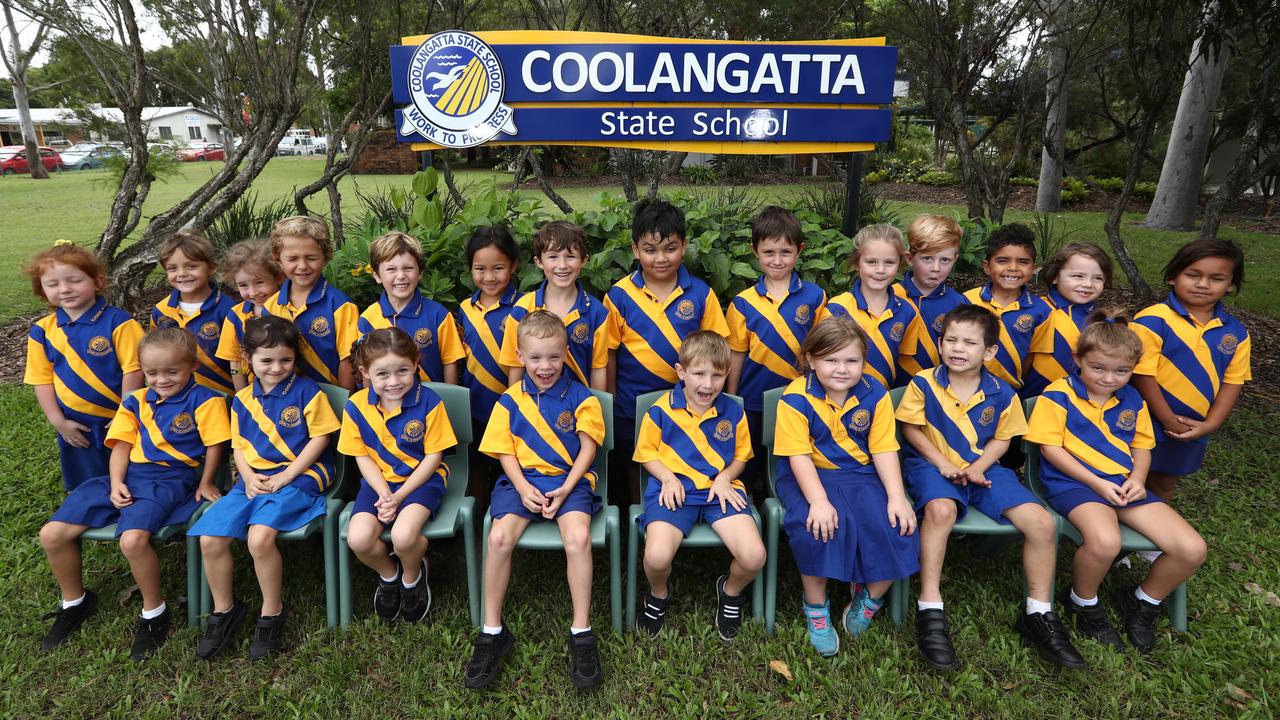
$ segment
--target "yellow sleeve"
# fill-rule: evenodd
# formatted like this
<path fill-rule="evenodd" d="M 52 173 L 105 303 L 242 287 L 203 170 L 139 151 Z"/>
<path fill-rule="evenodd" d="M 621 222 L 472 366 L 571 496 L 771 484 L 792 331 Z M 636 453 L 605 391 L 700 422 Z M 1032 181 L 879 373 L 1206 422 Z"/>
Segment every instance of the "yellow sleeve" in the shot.
<path fill-rule="evenodd" d="M 641 421 L 640 429 L 632 459 L 639 464 L 660 459 L 661 430 L 653 418 L 652 410 L 645 414 Z"/>
<path fill-rule="evenodd" d="M 822 297 L 822 299 L 818 306 L 814 309 L 813 318 L 813 323 L 812 327 L 816 328 L 818 324 L 831 315 L 831 314 L 827 306 L 828 304 L 828 299 L 824 290 Z"/>
<path fill-rule="evenodd" d="M 236 409 L 239 399 L 233 401 L 230 416 L 231 445 L 233 449 L 245 450 L 251 447 L 248 441 L 242 435 L 240 429 L 239 414 Z"/>
<path fill-rule="evenodd" d="M 136 414 L 123 403 L 110 423 L 104 443 L 109 448 L 114 447 L 116 443 L 122 441 L 136 446 L 138 439 L 140 424 Z"/>
<path fill-rule="evenodd" d="M 614 305 L 609 297 L 606 295 L 604 302 L 608 311 L 608 315 L 606 323 L 607 350 L 616 350 L 622 343 L 625 327 L 625 323 L 619 311 Z"/>
<path fill-rule="evenodd" d="M 748 423 L 745 414 L 738 421 L 735 431 L 735 443 L 734 460 L 745 462 L 749 460 L 754 456 Z"/>
<path fill-rule="evenodd" d="M 353 419 L 350 412 L 344 412 L 337 447 L 340 453 L 350 456 L 361 456 L 369 454 L 369 449 L 362 439 L 359 426 Z"/>
<path fill-rule="evenodd" d="M 897 407 L 895 415 L 897 420 L 910 425 L 923 426 L 927 424 L 925 409 L 925 400 L 923 391 L 917 381 L 914 379 L 907 384 Z"/>
<path fill-rule="evenodd" d="M 897 452 L 900 448 L 896 436 L 896 428 L 892 400 L 886 392 L 879 400 L 873 413 L 872 424 L 868 432 L 868 448 L 871 454 Z"/>
<path fill-rule="evenodd" d="M 330 404 L 327 397 L 322 391 L 318 391 L 308 403 L 303 412 L 304 418 L 307 425 L 309 436 L 313 438 L 329 434 L 340 429 L 341 425 Z"/>
<path fill-rule="evenodd" d="M 428 414 L 425 421 L 427 427 L 424 439 L 424 453 L 442 452 L 457 445 L 457 439 L 443 401 L 441 401 Z"/>
<path fill-rule="evenodd" d="M 1028 349 L 1028 353 L 1052 353 L 1056 331 L 1058 324 L 1064 317 L 1064 311 L 1057 309 L 1053 309 L 1040 324 L 1035 327 Z"/>
<path fill-rule="evenodd" d="M 195 422 L 203 444 L 207 447 L 219 444 L 230 439 L 231 432 L 227 401 L 224 397 L 219 395 L 206 400 L 195 410 Z"/>
<path fill-rule="evenodd" d="M 1142 342 L 1143 352 L 1141 359 L 1134 369 L 1132 374 L 1151 376 L 1156 376 L 1158 368 L 1158 364 L 1163 351 L 1163 340 L 1159 335 L 1141 323 L 1135 322 L 1127 326 L 1135 332 Z"/>
<path fill-rule="evenodd" d="M 1222 383 L 1229 384 L 1241 384 L 1252 379 L 1251 370 L 1251 338 L 1247 335 L 1239 344 L 1224 374 Z"/>
<path fill-rule="evenodd" d="M 44 346 L 33 338 L 28 337 L 27 343 L 26 366 L 24 376 L 24 383 L 30 385 L 53 385 L 55 377 L 53 366 L 46 354 Z"/>
<path fill-rule="evenodd" d="M 124 374 L 141 370 L 138 358 L 138 347 L 145 333 L 141 325 L 136 320 L 130 319 L 117 327 L 113 334 L 113 341 L 118 361 Z"/>
<path fill-rule="evenodd" d="M 919 343 L 919 339 L 922 334 L 927 333 L 924 323 L 918 310 L 912 320 L 908 325 L 899 348 L 907 347 L 911 348 L 913 354 Z"/>
<path fill-rule="evenodd" d="M 518 323 L 511 313 L 503 320 L 503 331 L 498 360 L 499 364 L 505 367 L 522 367 L 518 354 L 518 346 L 517 331 Z"/>
<path fill-rule="evenodd" d="M 699 330 L 710 330 L 727 337 L 729 332 L 724 313 L 717 296 L 708 288 L 707 302 Z"/>
<path fill-rule="evenodd" d="M 578 405 L 575 411 L 576 429 L 578 433 L 584 433 L 594 441 L 598 446 L 604 443 L 606 430 L 602 409 L 599 399 L 592 395 Z"/>
<path fill-rule="evenodd" d="M 1028 430 L 1028 426 L 1022 402 L 1016 395 L 1012 395 L 1007 406 L 1001 413 L 997 427 L 993 437 L 998 440 L 1006 440 L 1026 434 Z"/>
<path fill-rule="evenodd" d="M 746 326 L 746 317 L 739 311 L 736 301 L 730 303 L 726 316 L 726 322 L 728 329 L 728 344 L 733 352 L 745 353 L 749 350 L 750 344 L 749 332 Z"/>
<path fill-rule="evenodd" d="M 500 400 L 494 405 L 479 446 L 479 452 L 496 458 L 502 455 L 515 455 L 517 450 L 515 439 L 510 430 L 510 413 Z"/>
<path fill-rule="evenodd" d="M 1145 401 L 1138 413 L 1136 428 L 1131 447 L 1141 449 L 1153 449 L 1155 446 L 1155 440 L 1152 419 Z"/>
<path fill-rule="evenodd" d="M 215 351 L 215 357 L 232 362 L 243 362 L 241 345 L 233 321 L 233 314 L 229 314 L 223 322 L 218 344 Z"/>
<path fill-rule="evenodd" d="M 787 398 L 797 396 L 784 394 L 777 407 L 774 437 L 774 455 L 779 456 L 794 456 L 811 455 L 814 450 L 814 445 L 808 417 L 787 403 Z M 802 402 L 808 402 L 801 397 Z"/>
<path fill-rule="evenodd" d="M 1028 428 L 1025 438 L 1028 442 L 1036 443 L 1040 445 L 1060 447 L 1064 445 L 1067 410 L 1047 396 L 1041 396 L 1035 405 L 1028 423 Z"/>
<path fill-rule="evenodd" d="M 333 322 L 336 341 L 336 350 L 340 361 L 348 358 L 351 353 L 351 347 L 359 337 L 358 323 L 360 311 L 353 303 L 348 302 L 335 309 L 333 316 Z"/>
<path fill-rule="evenodd" d="M 436 333 L 443 364 L 448 364 L 465 359 L 466 355 L 456 323 L 450 314 L 446 314 L 438 326 Z"/>
<path fill-rule="evenodd" d="M 593 369 L 606 367 L 608 363 L 609 345 L 608 315 L 604 319 L 594 330 L 592 340 L 592 356 L 591 365 Z"/>

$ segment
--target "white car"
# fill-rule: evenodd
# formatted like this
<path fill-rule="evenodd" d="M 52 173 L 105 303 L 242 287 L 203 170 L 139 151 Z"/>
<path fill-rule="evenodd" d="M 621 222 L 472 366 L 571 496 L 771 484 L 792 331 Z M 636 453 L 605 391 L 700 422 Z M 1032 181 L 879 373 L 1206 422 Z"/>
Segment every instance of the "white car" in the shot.
<path fill-rule="evenodd" d="M 276 155 L 284 155 L 289 156 L 314 154 L 316 151 L 314 138 L 294 137 L 286 137 L 281 140 L 276 149 Z"/>

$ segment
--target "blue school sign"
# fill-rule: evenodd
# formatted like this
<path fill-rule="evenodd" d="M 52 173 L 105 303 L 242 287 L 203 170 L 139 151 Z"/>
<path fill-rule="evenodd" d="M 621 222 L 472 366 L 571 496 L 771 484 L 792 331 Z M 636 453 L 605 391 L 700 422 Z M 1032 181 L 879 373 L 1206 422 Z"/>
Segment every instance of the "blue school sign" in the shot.
<path fill-rule="evenodd" d="M 587 145 L 720 153 L 861 152 L 888 138 L 893 85 L 898 49 L 884 46 L 884 38 L 782 43 L 754 43 L 688 40 L 615 34 L 550 31 L 502 31 L 473 33 L 450 31 L 410 38 L 390 49 L 397 138 L 419 149 L 474 147 L 485 143 Z"/>

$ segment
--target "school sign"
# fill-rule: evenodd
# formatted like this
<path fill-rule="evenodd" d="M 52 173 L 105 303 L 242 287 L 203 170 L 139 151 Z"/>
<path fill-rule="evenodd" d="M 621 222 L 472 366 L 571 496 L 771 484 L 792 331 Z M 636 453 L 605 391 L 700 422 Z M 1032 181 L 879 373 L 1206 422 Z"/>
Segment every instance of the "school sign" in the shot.
<path fill-rule="evenodd" d="M 471 147 L 487 143 L 603 146 L 699 152 L 767 154 L 865 151 L 888 138 L 897 48 L 884 46 L 884 38 L 766 43 L 689 40 L 620 34 L 552 31 L 445 32 L 408 38 L 390 49 L 397 138 L 419 150 Z"/>

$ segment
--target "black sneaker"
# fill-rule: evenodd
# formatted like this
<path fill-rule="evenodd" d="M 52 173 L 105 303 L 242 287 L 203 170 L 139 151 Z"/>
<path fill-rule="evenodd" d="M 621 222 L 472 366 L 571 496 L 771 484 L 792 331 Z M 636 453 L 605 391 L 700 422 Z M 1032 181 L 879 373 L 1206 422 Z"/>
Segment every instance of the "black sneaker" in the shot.
<path fill-rule="evenodd" d="M 1085 661 L 1072 644 L 1066 628 L 1057 614 L 1052 611 L 1029 614 L 1022 609 L 1014 626 L 1024 640 L 1044 658 L 1056 664 L 1073 669 L 1085 668 Z"/>
<path fill-rule="evenodd" d="M 428 582 L 428 564 L 425 556 L 421 562 L 418 582 L 411 588 L 405 588 L 402 582 L 400 588 L 400 619 L 408 623 L 416 623 L 421 621 L 430 609 L 431 603 L 431 594 Z"/>
<path fill-rule="evenodd" d="M 258 661 L 266 658 L 272 654 L 278 653 L 282 650 L 287 610 L 282 605 L 280 612 L 274 616 L 258 617 L 249 651 L 250 661 Z"/>
<path fill-rule="evenodd" d="M 575 687 L 582 689 L 593 688 L 602 682 L 604 673 L 598 650 L 597 641 L 593 633 L 589 630 L 578 634 L 569 634 L 568 647 L 570 662 L 570 678 Z"/>
<path fill-rule="evenodd" d="M 223 613 L 212 613 L 208 616 L 204 632 L 197 645 L 196 652 L 197 657 L 204 660 L 210 660 L 217 656 L 229 642 L 236 626 L 240 623 L 247 610 L 246 604 L 236 600 L 229 610 Z"/>
<path fill-rule="evenodd" d="M 927 664 L 936 670 L 955 670 L 959 664 L 949 632 L 944 609 L 930 608 L 916 611 L 916 640 L 919 651 Z"/>
<path fill-rule="evenodd" d="M 1072 625 L 1076 631 L 1096 641 L 1123 650 L 1123 643 L 1118 631 L 1108 618 L 1105 608 L 1100 601 L 1090 606 L 1082 606 L 1075 603 L 1070 597 L 1070 587 L 1060 593 L 1060 604 L 1063 609 L 1067 624 Z"/>
<path fill-rule="evenodd" d="M 1131 644 L 1142 653 L 1149 653 L 1156 644 L 1156 628 L 1162 608 L 1160 604 L 1154 604 L 1138 599 L 1135 594 L 1136 586 L 1127 586 L 1120 589 L 1117 594 L 1117 604 L 1120 611 L 1125 632 Z"/>
<path fill-rule="evenodd" d="M 656 636 L 662 628 L 666 612 L 671 602 L 672 594 L 668 585 L 668 596 L 664 598 L 656 598 L 648 591 L 643 592 L 641 597 L 642 605 L 639 615 L 636 620 L 636 628 L 643 630 L 651 636 Z"/>
<path fill-rule="evenodd" d="M 504 626 L 500 634 L 494 636 L 480 631 L 474 642 L 473 654 L 464 671 L 464 686 L 470 689 L 482 689 L 488 686 L 499 674 L 502 659 L 510 652 L 515 643 L 515 636 Z"/>
<path fill-rule="evenodd" d="M 742 620 L 742 595 L 731 596 L 723 589 L 727 580 L 727 575 L 721 575 L 716 582 L 717 610 L 715 620 L 717 632 L 722 640 L 728 642 L 733 640 L 739 632 Z"/>
<path fill-rule="evenodd" d="M 43 619 L 55 619 L 42 641 L 41 646 L 44 651 L 51 651 L 66 640 L 71 635 L 77 631 L 86 619 L 96 611 L 98 603 L 98 597 L 93 591 L 86 589 L 83 600 L 75 606 L 63 609 L 59 604 L 59 609 L 52 613 L 45 615 Z"/>
<path fill-rule="evenodd" d="M 398 558 L 391 558 L 396 564 L 397 571 L 394 579 L 390 581 L 383 581 L 380 577 L 374 594 L 373 605 L 377 615 L 384 623 L 392 623 L 400 613 L 401 605 L 401 584 L 402 571 Z"/>
<path fill-rule="evenodd" d="M 160 615 L 152 619 L 146 619 L 140 618 L 136 630 L 135 637 L 130 656 L 132 661 L 141 661 L 145 660 L 155 653 L 167 640 L 171 632 L 171 613 L 167 607 Z"/>

